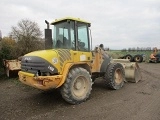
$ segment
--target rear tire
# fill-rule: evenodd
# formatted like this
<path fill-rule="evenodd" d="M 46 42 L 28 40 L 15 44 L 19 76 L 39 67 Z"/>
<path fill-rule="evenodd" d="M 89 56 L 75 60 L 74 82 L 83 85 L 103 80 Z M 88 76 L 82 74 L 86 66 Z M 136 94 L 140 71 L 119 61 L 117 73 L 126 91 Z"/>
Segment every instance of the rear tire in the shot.
<path fill-rule="evenodd" d="M 111 63 L 107 68 L 105 75 L 105 80 L 108 87 L 115 90 L 119 89 L 124 85 L 125 77 L 125 72 L 123 66 L 119 63 Z"/>
<path fill-rule="evenodd" d="M 71 72 L 69 72 L 65 82 L 61 88 L 61 94 L 65 101 L 69 102 L 67 103 L 75 104 L 79 104 L 85 101 L 86 101 L 87 97 L 88 99 L 92 89 L 92 81 L 91 76 L 87 70 L 83 68 L 79 67 L 78 68 L 74 68 L 69 71 Z"/>
<path fill-rule="evenodd" d="M 135 55 L 134 58 L 133 58 L 135 62 L 139 62 L 139 63 L 143 61 L 143 59 L 142 55 Z"/>

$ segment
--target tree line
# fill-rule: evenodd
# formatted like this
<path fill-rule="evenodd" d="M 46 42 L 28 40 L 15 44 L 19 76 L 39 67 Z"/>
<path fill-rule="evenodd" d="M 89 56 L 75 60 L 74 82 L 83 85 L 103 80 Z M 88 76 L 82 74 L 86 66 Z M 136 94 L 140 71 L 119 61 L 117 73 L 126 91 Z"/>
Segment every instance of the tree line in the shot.
<path fill-rule="evenodd" d="M 2 63 L 3 59 L 16 59 L 21 56 L 25 55 L 25 54 L 36 50 L 40 50 L 44 49 L 45 45 L 44 44 L 44 39 L 42 37 L 42 32 L 39 27 L 37 23 L 27 19 L 22 19 L 22 20 L 18 22 L 16 26 L 12 26 L 11 29 L 11 31 L 8 36 L 6 36 L 0 39 L 0 63 Z"/>
<path fill-rule="evenodd" d="M 134 47 L 132 48 L 125 49 L 127 48 L 125 48 L 120 51 L 124 52 L 128 52 L 126 51 L 131 52 L 140 52 L 153 51 L 153 49 L 156 47 L 151 48 L 153 47 Z"/>

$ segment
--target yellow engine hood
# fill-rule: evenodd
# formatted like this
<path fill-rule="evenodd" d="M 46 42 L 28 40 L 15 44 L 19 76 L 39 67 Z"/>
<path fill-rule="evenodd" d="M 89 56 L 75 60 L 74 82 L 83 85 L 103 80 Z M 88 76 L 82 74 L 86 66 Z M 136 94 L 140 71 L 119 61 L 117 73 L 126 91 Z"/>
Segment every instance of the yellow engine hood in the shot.
<path fill-rule="evenodd" d="M 23 56 L 35 56 L 40 57 L 44 59 L 52 64 L 57 64 L 55 63 L 59 61 L 57 61 L 58 59 L 58 55 L 56 50 L 39 50 L 41 51 L 36 51 L 29 53 Z"/>

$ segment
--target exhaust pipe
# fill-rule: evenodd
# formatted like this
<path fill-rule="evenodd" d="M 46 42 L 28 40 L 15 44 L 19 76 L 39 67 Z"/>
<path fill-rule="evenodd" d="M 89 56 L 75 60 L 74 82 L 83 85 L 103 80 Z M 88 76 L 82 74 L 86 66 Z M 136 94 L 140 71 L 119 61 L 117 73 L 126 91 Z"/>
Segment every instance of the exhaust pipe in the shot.
<path fill-rule="evenodd" d="M 53 48 L 52 35 L 52 30 L 50 28 L 49 23 L 46 19 L 45 22 L 47 25 L 47 29 L 45 29 L 45 49 L 52 49 Z"/>

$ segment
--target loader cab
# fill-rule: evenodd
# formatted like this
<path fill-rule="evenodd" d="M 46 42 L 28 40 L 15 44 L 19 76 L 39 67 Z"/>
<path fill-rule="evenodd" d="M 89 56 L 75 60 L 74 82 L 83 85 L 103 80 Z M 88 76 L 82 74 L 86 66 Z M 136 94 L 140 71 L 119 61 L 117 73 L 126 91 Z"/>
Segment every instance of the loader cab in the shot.
<path fill-rule="evenodd" d="M 57 20 L 56 20 L 50 24 L 52 25 L 51 28 L 52 35 L 49 35 L 50 38 L 51 37 L 52 42 L 49 43 L 52 43 L 52 48 L 55 49 L 68 49 L 76 51 L 82 51 L 86 52 L 90 51 L 90 47 L 89 32 L 90 23 L 82 20 L 68 17 L 63 19 Z M 45 32 L 45 36 L 49 37 L 48 36 L 48 34 L 47 36 Z"/>

